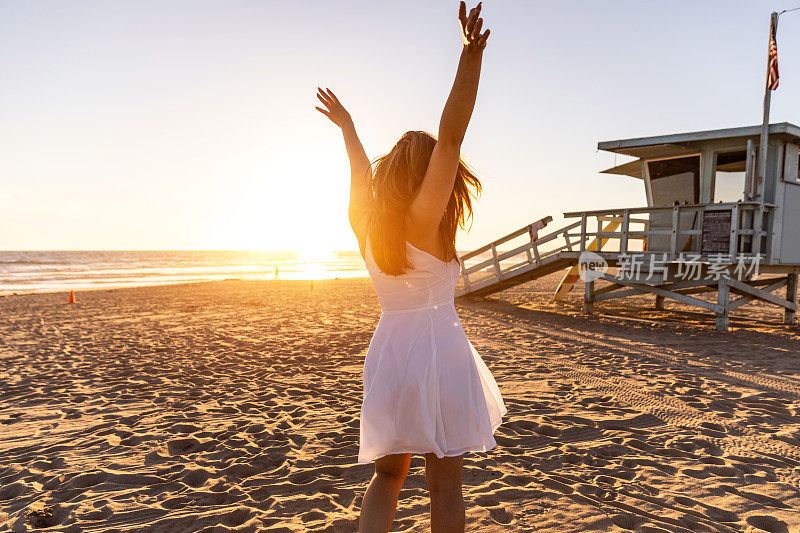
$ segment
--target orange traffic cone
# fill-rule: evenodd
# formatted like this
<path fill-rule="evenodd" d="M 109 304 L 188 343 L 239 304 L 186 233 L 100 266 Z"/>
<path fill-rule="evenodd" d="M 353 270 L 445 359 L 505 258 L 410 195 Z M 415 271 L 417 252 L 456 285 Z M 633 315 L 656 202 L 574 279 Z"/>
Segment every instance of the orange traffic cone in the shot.
<path fill-rule="evenodd" d="M 68 303 L 72 304 L 76 303 L 75 298 L 74 292 L 75 291 L 71 290 L 69 296 L 69 298 Z"/>

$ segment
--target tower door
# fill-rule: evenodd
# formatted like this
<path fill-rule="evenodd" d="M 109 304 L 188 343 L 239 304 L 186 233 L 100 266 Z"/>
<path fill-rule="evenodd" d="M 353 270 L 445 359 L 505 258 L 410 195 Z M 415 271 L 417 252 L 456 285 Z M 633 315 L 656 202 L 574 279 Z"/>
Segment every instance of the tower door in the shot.
<path fill-rule="evenodd" d="M 652 206 L 668 206 L 699 203 L 700 189 L 700 155 L 685 156 L 646 161 L 647 172 L 645 177 L 652 200 Z M 650 213 L 650 230 L 661 230 L 663 233 L 649 236 L 646 250 L 670 252 L 672 221 L 673 217 L 671 209 Z M 680 230 L 700 229 L 699 213 L 695 212 L 684 212 L 680 213 L 679 226 Z M 691 240 L 691 236 L 679 233 L 676 248 L 676 254 L 697 247 Z"/>

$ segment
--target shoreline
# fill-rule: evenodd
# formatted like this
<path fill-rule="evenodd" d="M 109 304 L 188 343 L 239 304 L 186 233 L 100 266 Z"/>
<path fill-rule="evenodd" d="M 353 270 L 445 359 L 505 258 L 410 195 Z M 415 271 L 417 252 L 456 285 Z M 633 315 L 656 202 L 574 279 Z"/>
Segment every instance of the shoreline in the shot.
<path fill-rule="evenodd" d="M 363 277 L 368 275 L 359 252 L 340 251 L 316 255 L 311 255 L 295 252 L 249 251 L 212 251 L 202 250 L 180 251 L 116 251 L 54 251 L 0 252 L 0 294 L 47 293 L 73 290 L 87 291 L 142 286 L 153 286 L 204 281 L 218 281 L 227 279 L 260 280 L 287 279 L 309 280 L 313 279 Z"/>
<path fill-rule="evenodd" d="M 206 279 L 191 281 L 182 281 L 128 285 L 123 285 L 111 287 L 97 287 L 67 288 L 56 290 L 44 289 L 46 290 L 14 291 L 6 291 L 0 290 L 0 297 L 13 296 L 24 296 L 38 294 L 69 294 L 71 289 L 77 294 L 81 292 L 113 291 L 149 287 L 160 287 L 178 285 L 190 285 L 204 283 L 245 282 L 308 282 L 312 281 L 317 282 L 333 280 L 368 279 L 370 275 L 366 274 L 365 275 L 310 279 L 272 279 L 266 278 L 262 279 L 256 278 L 251 279 L 245 278 Z"/>

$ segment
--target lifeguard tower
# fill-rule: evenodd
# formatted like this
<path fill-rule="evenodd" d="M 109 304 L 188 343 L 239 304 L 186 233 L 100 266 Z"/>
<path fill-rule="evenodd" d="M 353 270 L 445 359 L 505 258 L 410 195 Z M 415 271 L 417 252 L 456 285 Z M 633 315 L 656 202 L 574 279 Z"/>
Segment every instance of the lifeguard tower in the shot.
<path fill-rule="evenodd" d="M 727 331 L 730 311 L 750 301 L 759 300 L 784 308 L 783 323 L 795 323 L 800 253 L 800 127 L 787 123 L 769 124 L 765 171 L 761 180 L 756 169 L 761 126 L 734 128 L 601 142 L 597 148 L 636 158 L 602 172 L 632 177 L 643 181 L 647 206 L 563 213 L 565 218 L 576 221 L 540 237 L 539 232 L 553 219 L 546 217 L 464 255 L 456 296 L 483 296 L 570 267 L 554 298 L 561 299 L 579 279 L 584 283 L 583 313 L 591 313 L 594 305 L 602 301 L 647 293 L 655 295 L 655 308 L 662 308 L 666 297 L 713 312 L 718 330 Z M 694 297 L 693 293 L 717 292 L 716 302 Z M 601 279 L 609 283 L 603 287 L 594 286 Z M 775 293 L 785 287 L 785 298 Z"/>

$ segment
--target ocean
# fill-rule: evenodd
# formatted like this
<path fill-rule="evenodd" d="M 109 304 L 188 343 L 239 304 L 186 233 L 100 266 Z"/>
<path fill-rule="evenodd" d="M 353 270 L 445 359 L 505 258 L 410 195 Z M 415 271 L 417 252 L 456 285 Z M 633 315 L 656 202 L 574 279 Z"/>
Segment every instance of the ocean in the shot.
<path fill-rule="evenodd" d="M 341 251 L 313 257 L 294 252 L 252 251 L 0 251 L 0 294 L 115 288 L 229 279 L 282 279 L 293 280 L 346 278 L 367 276 L 363 259 L 358 251 Z"/>

